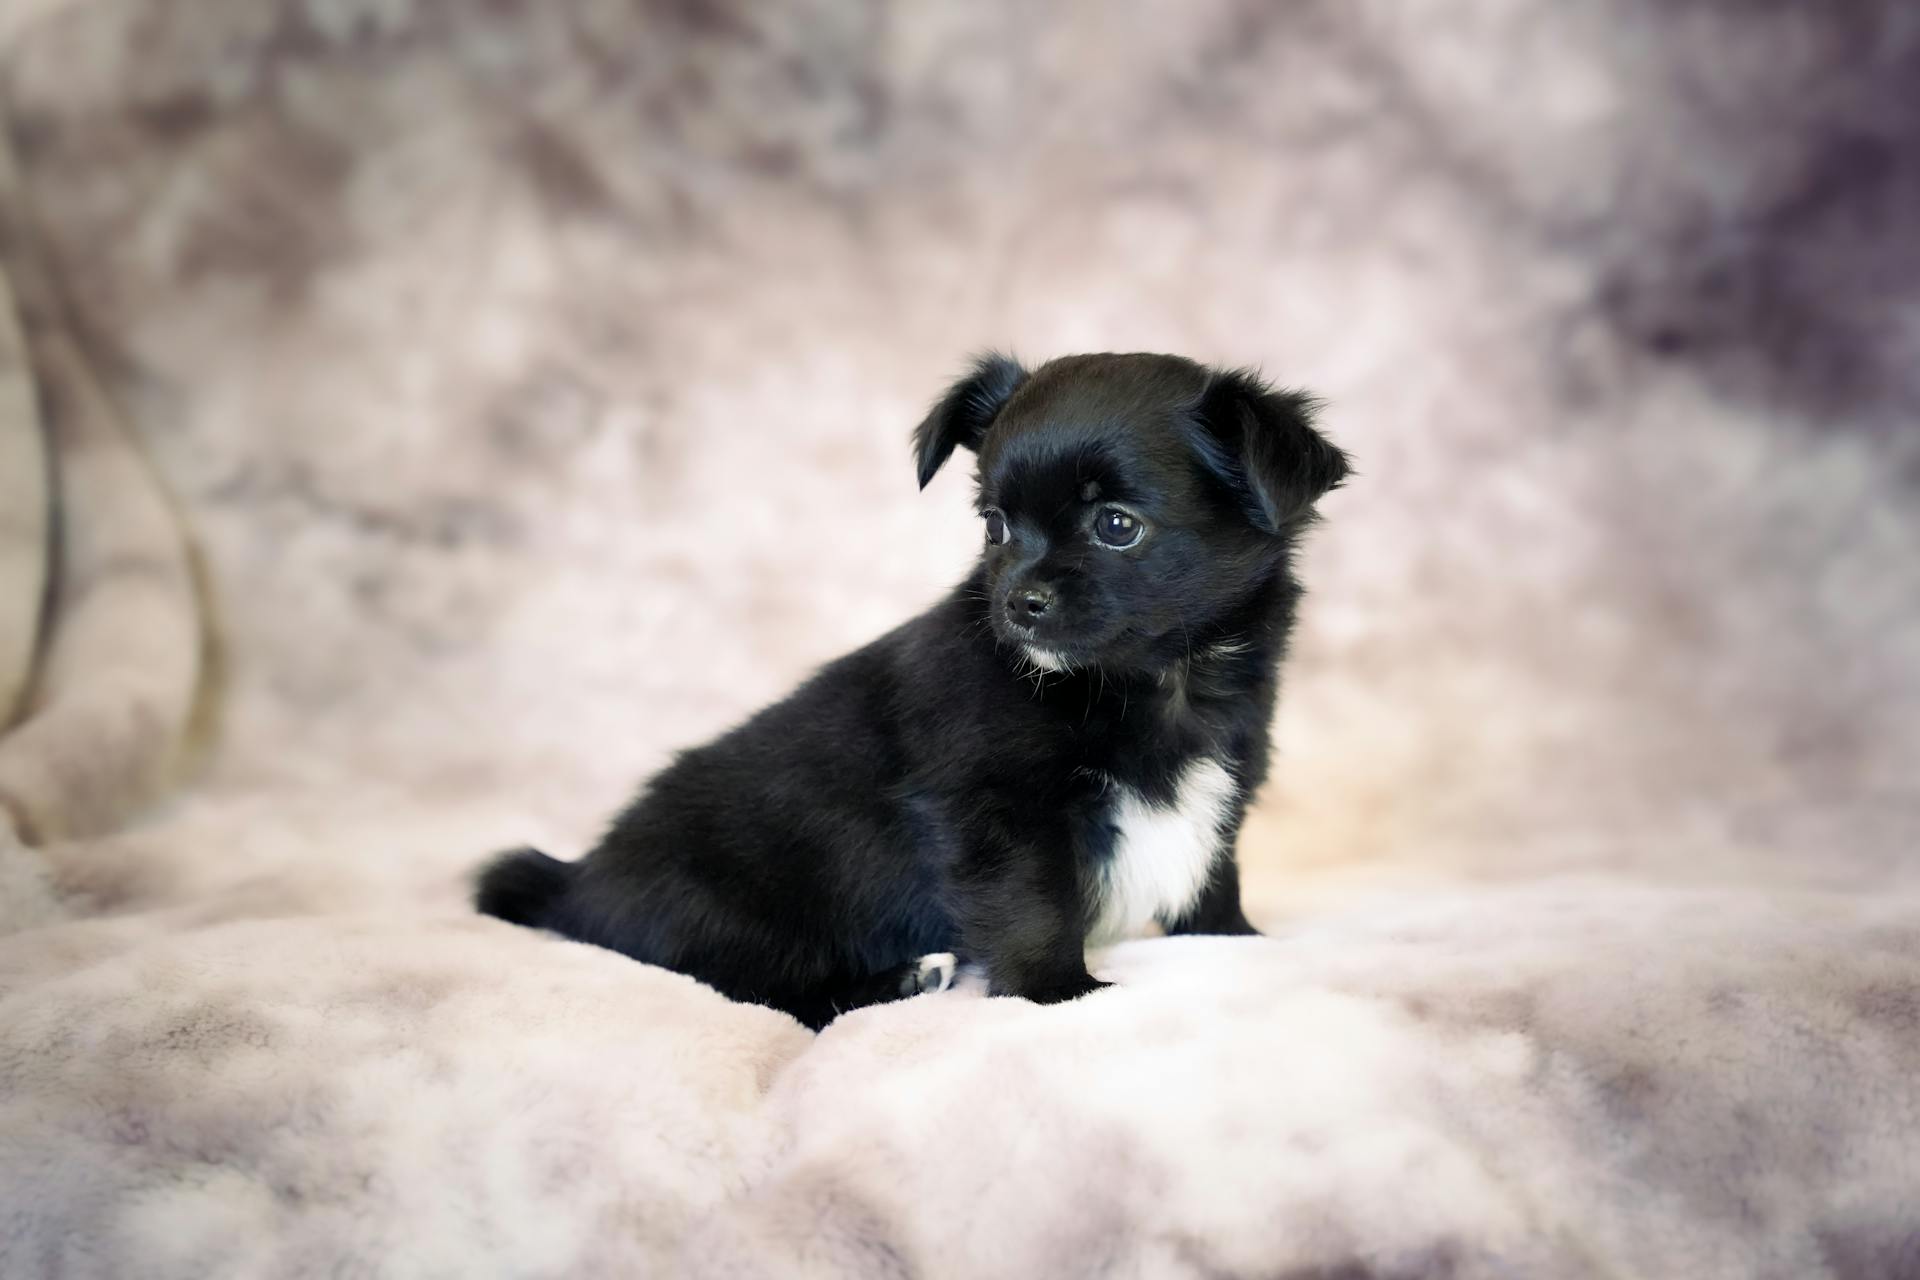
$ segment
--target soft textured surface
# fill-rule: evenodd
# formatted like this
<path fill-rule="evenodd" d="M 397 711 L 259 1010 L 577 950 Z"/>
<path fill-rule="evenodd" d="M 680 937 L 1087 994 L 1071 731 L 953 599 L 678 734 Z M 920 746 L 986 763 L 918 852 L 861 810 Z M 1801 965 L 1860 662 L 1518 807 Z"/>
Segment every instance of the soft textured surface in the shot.
<path fill-rule="evenodd" d="M 1393 5 L 791 5 L 393 0 L 35 0 L 0 17 L 17 180 L 0 183 L 0 246 L 37 380 L 0 323 L 0 705 L 23 698 L 0 754 L 0 1204 L 0 1275 L 607 1274 L 1886 1277 L 1920 1270 L 1920 285 L 1920 29 L 1899 5 Z M 524 839 L 576 851 L 647 770 L 935 596 L 974 550 L 962 477 L 915 494 L 904 434 L 969 348 L 1152 349 L 1251 363 L 1328 397 L 1327 427 L 1361 465 L 1302 566 L 1312 592 L 1280 717 L 1278 774 L 1246 838 L 1250 911 L 1269 939 L 1138 941 L 1096 960 L 1120 988 L 1045 1011 L 963 990 L 855 1014 L 821 1034 L 610 955 L 469 917 L 462 882 L 484 853 Z"/>
<path fill-rule="evenodd" d="M 0 609 L 0 725 L 11 723 L 31 673 L 49 557 L 46 443 L 41 426 L 20 313 L 3 264 L 13 256 L 6 224 L 0 221 L 0 599 L 6 606 Z M 4 147 L 0 147 L 0 208 L 19 208 L 17 183 Z"/>

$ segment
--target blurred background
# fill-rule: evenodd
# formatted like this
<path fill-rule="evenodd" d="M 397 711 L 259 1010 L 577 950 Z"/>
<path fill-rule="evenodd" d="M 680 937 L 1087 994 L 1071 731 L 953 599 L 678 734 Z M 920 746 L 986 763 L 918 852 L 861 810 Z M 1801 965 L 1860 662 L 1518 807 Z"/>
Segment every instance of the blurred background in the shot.
<path fill-rule="evenodd" d="M 8 241 L 56 456 L 64 397 L 46 344 L 84 363 L 190 549 L 193 652 L 166 678 L 191 686 L 163 726 L 177 788 L 152 822 L 57 872 L 103 900 L 167 900 L 226 890 L 283 903 L 452 895 L 482 853 L 524 839 L 575 853 L 646 773 L 937 598 L 978 548 L 964 467 L 916 493 L 906 434 L 971 351 L 1155 350 L 1249 365 L 1326 398 L 1325 429 L 1357 459 L 1301 567 L 1310 592 L 1278 719 L 1279 762 L 1244 843 L 1250 913 L 1271 927 L 1324 904 L 1439 882 L 1568 874 L 1858 888 L 1920 876 L 1920 226 L 1920 10 L 1899 3 L 1323 4 L 701 3 L 696 0 L 13 0 L 0 24 L 16 175 Z"/>

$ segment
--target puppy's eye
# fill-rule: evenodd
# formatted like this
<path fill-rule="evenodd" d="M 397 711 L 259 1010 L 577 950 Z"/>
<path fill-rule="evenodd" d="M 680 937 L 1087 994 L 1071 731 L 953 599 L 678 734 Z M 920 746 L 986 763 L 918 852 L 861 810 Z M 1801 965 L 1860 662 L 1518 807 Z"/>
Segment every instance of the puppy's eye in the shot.
<path fill-rule="evenodd" d="M 984 514 L 986 538 L 989 543 L 995 545 L 1003 545 L 1009 540 L 1010 532 L 1004 516 L 998 509 L 988 509 Z"/>
<path fill-rule="evenodd" d="M 1102 544 L 1110 548 L 1125 549 L 1138 543 L 1144 535 L 1145 527 L 1141 520 L 1121 508 L 1109 506 L 1100 509 L 1096 514 L 1094 524 L 1095 535 Z"/>

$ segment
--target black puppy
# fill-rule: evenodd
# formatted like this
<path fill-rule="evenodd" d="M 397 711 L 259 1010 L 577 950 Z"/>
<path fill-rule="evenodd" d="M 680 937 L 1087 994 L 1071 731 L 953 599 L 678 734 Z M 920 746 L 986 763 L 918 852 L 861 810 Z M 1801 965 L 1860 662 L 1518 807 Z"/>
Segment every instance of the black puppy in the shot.
<path fill-rule="evenodd" d="M 977 451 L 985 552 L 969 578 L 931 610 L 820 671 L 792 695 L 659 773 L 586 859 L 569 865 L 528 849 L 505 854 L 481 875 L 478 908 L 508 921 L 545 928 L 695 976 L 732 998 L 772 1005 L 817 1028 L 845 1010 L 948 985 L 958 958 L 984 964 L 991 992 L 1053 1003 L 1096 990 L 1083 950 L 1158 923 L 1171 933 L 1253 934 L 1241 910 L 1234 844 L 1248 798 L 1266 777 L 1276 681 L 1300 591 L 1290 563 L 1315 501 L 1348 475 L 1347 457 L 1310 426 L 1308 398 L 1173 356 L 1100 354 L 1057 359 L 1030 373 L 1006 357 L 983 358 L 914 432 L 922 488 L 958 445 Z"/>

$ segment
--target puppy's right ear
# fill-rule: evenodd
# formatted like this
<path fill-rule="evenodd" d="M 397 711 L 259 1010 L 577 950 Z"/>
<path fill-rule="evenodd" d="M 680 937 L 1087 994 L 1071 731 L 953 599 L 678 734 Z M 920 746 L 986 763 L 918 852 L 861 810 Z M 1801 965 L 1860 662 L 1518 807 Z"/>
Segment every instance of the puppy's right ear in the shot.
<path fill-rule="evenodd" d="M 970 374 L 954 384 L 913 432 L 919 485 L 923 490 L 958 445 L 976 452 L 985 433 L 1014 391 L 1027 379 L 1028 371 L 1010 358 L 993 352 L 977 358 Z"/>
<path fill-rule="evenodd" d="M 1250 370 L 1213 371 L 1202 400 L 1199 415 L 1207 443 L 1201 461 L 1239 497 L 1250 522 L 1264 533 L 1279 534 L 1310 514 L 1316 499 L 1342 484 L 1352 469 L 1347 455 L 1313 427 L 1315 400 L 1302 392 L 1272 389 Z"/>

